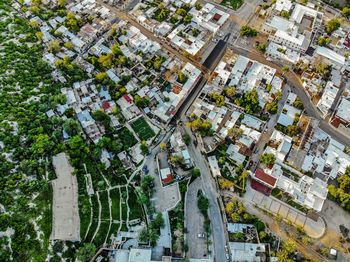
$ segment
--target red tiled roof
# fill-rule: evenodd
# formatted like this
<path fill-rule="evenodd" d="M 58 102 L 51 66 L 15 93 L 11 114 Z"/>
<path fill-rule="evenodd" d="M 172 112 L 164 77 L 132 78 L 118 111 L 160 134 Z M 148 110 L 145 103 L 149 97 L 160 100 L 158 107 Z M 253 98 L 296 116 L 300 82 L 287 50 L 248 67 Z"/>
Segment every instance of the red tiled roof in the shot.
<path fill-rule="evenodd" d="M 122 96 L 124 97 L 124 98 L 128 103 L 132 103 L 132 99 L 126 94 Z"/>
<path fill-rule="evenodd" d="M 265 173 L 262 169 L 257 169 L 255 173 L 254 178 L 256 178 L 261 181 L 271 186 L 272 187 L 274 187 L 277 179 L 270 175 Z"/>
<path fill-rule="evenodd" d="M 251 187 L 257 191 L 258 191 L 268 196 L 271 194 L 272 190 L 272 189 L 263 184 L 258 182 L 259 181 L 253 180 L 251 180 Z"/>
<path fill-rule="evenodd" d="M 109 109 L 110 107 L 110 105 L 108 101 L 104 101 L 102 104 L 102 108 L 105 110 Z"/>
<path fill-rule="evenodd" d="M 162 181 L 164 184 L 168 184 L 169 183 L 173 180 L 173 176 L 170 174 L 165 177 L 167 178 L 163 178 Z"/>
<path fill-rule="evenodd" d="M 220 18 L 222 17 L 220 14 L 216 13 L 213 18 L 213 19 L 217 21 L 221 19 Z"/>

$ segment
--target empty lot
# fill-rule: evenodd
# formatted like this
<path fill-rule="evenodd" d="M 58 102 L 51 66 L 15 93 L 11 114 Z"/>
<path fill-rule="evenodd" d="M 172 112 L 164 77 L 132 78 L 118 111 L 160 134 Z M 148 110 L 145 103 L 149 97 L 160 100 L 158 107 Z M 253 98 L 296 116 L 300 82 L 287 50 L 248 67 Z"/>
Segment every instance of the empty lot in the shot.
<path fill-rule="evenodd" d="M 57 240 L 80 241 L 80 221 L 78 209 L 78 189 L 76 177 L 72 175 L 73 169 L 69 162 L 66 153 L 61 153 L 53 157 L 53 164 L 57 178 L 52 181 L 53 193 L 53 210 L 52 233 L 50 238 L 53 240 Z"/>

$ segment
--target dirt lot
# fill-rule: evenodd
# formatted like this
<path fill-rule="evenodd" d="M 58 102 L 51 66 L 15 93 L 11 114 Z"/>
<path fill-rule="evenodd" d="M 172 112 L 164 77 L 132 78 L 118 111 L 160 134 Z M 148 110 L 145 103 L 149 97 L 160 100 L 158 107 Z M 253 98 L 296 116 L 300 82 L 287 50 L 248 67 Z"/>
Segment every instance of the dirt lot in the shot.
<path fill-rule="evenodd" d="M 50 238 L 53 240 L 59 240 L 80 241 L 80 221 L 78 209 L 78 189 L 76 177 L 72 175 L 73 169 L 71 166 L 65 153 L 61 153 L 53 157 L 53 164 L 57 177 L 58 178 L 52 181 L 53 191 L 53 212 L 52 233 Z"/>

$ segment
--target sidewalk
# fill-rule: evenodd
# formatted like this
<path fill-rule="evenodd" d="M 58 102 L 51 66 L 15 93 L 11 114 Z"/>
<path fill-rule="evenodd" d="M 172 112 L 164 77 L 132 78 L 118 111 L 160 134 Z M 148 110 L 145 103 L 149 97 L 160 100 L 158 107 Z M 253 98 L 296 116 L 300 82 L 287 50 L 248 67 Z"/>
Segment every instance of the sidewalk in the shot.
<path fill-rule="evenodd" d="M 326 230 L 326 225 L 323 218 L 319 217 L 317 221 L 315 221 L 307 217 L 306 214 L 275 198 L 271 196 L 267 196 L 253 189 L 247 184 L 247 191 L 245 195 L 241 200 L 245 203 L 256 205 L 261 208 L 276 215 L 278 215 L 287 220 L 298 226 L 300 226 L 305 230 L 306 234 L 315 239 L 320 238 L 325 234 Z"/>

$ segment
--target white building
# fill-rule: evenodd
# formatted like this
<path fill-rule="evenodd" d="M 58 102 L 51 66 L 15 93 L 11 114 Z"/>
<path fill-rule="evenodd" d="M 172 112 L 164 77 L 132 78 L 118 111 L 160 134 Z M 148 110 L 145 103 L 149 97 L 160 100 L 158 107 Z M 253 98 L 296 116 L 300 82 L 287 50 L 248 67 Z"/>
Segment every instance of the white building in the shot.
<path fill-rule="evenodd" d="M 334 101 L 339 90 L 333 83 L 329 81 L 327 83 L 322 96 L 320 100 L 319 100 L 317 104 L 317 108 L 322 112 L 324 118 L 327 115 Z"/>

